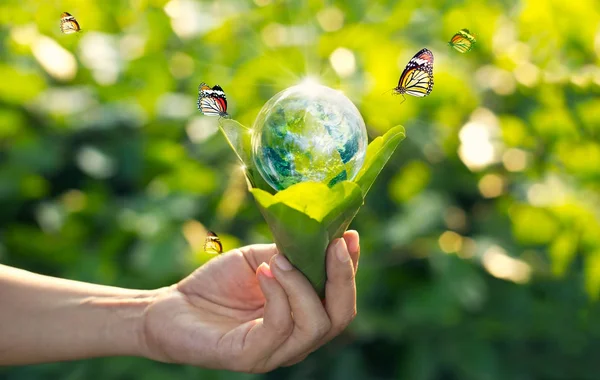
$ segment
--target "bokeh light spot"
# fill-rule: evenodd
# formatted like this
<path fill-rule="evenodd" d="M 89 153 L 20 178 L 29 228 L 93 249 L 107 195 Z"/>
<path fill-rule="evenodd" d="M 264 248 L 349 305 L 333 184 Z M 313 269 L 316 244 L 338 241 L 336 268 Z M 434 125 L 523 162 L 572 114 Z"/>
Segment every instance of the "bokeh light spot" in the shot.
<path fill-rule="evenodd" d="M 77 63 L 74 56 L 69 51 L 65 49 L 54 40 L 45 36 L 41 36 L 33 43 L 32 50 L 35 57 L 47 73 L 56 79 L 66 81 L 73 79 L 77 72 Z"/>
<path fill-rule="evenodd" d="M 444 215 L 444 220 L 448 228 L 455 230 L 461 231 L 465 229 L 467 225 L 467 217 L 465 211 L 458 207 L 452 206 L 447 208 Z"/>
<path fill-rule="evenodd" d="M 218 127 L 212 119 L 201 116 L 191 118 L 186 127 L 186 131 L 188 136 L 193 143 L 199 143 L 207 139 L 213 135 L 218 131 Z"/>
<path fill-rule="evenodd" d="M 331 32 L 336 31 L 342 28 L 344 21 L 344 14 L 339 8 L 335 7 L 327 7 L 317 13 L 317 20 L 322 29 L 327 32 Z"/>
<path fill-rule="evenodd" d="M 81 40 L 79 47 L 81 59 L 85 66 L 90 69 L 96 82 L 102 85 L 109 85 L 113 84 L 117 81 L 122 65 L 119 51 L 117 38 L 107 34 L 95 32 L 85 33 Z"/>
<path fill-rule="evenodd" d="M 503 164 L 508 171 L 513 172 L 519 172 L 525 170 L 527 166 L 527 153 L 521 149 L 512 148 L 503 153 L 502 160 Z"/>
<path fill-rule="evenodd" d="M 102 179 L 108 178 L 115 174 L 116 170 L 116 164 L 113 159 L 98 149 L 91 146 L 83 146 L 78 152 L 75 158 L 77 164 L 80 169 L 91 177 Z"/>
<path fill-rule="evenodd" d="M 351 50 L 343 47 L 339 47 L 330 54 L 329 60 L 333 68 L 340 77 L 345 78 L 351 76 L 356 70 L 356 62 L 354 54 Z"/>
<path fill-rule="evenodd" d="M 180 52 L 176 52 L 169 61 L 169 70 L 173 76 L 179 79 L 185 78 L 191 76 L 194 71 L 194 60 L 189 55 Z"/>
<path fill-rule="evenodd" d="M 438 240 L 439 245 L 441 250 L 446 253 L 455 253 L 461 250 L 462 246 L 462 237 L 455 232 L 451 231 L 446 231 L 441 234 Z"/>
<path fill-rule="evenodd" d="M 482 256 L 482 263 L 484 267 L 492 276 L 517 283 L 522 284 L 526 283 L 530 280 L 531 274 L 531 269 L 528 264 L 521 260 L 508 256 L 505 250 L 498 246 L 494 245 L 487 249 Z"/>
<path fill-rule="evenodd" d="M 84 209 L 87 203 L 87 198 L 86 194 L 81 191 L 77 189 L 73 189 L 64 193 L 61 198 L 64 206 L 67 211 L 72 212 L 78 212 Z"/>
<path fill-rule="evenodd" d="M 499 196 L 503 193 L 504 187 L 504 179 L 500 175 L 494 174 L 487 174 L 481 178 L 478 184 L 478 187 L 483 197 L 488 198 L 494 198 Z"/>

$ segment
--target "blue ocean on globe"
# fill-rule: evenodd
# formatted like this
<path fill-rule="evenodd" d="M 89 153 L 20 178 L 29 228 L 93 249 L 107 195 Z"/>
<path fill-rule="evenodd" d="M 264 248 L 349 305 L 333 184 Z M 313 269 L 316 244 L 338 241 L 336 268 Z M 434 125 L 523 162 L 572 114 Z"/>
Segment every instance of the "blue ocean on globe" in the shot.
<path fill-rule="evenodd" d="M 276 190 L 281 190 L 300 182 L 319 182 L 332 186 L 340 181 L 354 179 L 360 170 L 364 162 L 368 141 L 365 123 L 356 107 L 342 92 L 317 84 L 301 84 L 287 89 L 277 94 L 266 103 L 257 117 L 253 127 L 252 144 L 252 155 L 256 167 L 266 182 Z"/>

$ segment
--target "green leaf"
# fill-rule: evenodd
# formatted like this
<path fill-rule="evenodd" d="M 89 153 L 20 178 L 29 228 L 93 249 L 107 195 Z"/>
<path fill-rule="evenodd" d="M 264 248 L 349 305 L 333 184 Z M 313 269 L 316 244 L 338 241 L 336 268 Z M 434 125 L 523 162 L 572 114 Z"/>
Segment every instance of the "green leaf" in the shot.
<path fill-rule="evenodd" d="M 219 126 L 227 141 L 238 157 L 240 161 L 247 166 L 252 165 L 251 152 L 251 129 L 248 128 L 236 121 L 231 119 L 221 118 L 219 121 Z"/>
<path fill-rule="evenodd" d="M 231 119 L 221 118 L 219 122 L 219 126 L 222 133 L 242 164 L 243 164 L 247 179 L 251 188 L 259 188 L 272 194 L 276 192 L 262 177 L 255 167 L 252 157 L 251 139 L 252 137 L 251 129 L 244 126 L 238 122 Z"/>
<path fill-rule="evenodd" d="M 321 296 L 324 296 L 324 287 L 326 279 L 325 266 L 325 259 L 326 249 L 331 240 L 341 236 L 340 226 L 347 226 L 351 221 L 362 203 L 362 194 L 356 184 L 345 180 L 332 188 L 323 184 L 306 182 L 291 186 L 287 189 L 272 195 L 260 189 L 251 189 L 260 210 L 268 224 L 279 250 L 289 259 L 292 264 L 302 271 Z"/>
<path fill-rule="evenodd" d="M 382 136 L 378 137 L 370 143 L 367 149 L 366 158 L 362 168 L 354 181 L 359 185 L 364 195 L 366 195 L 375 180 L 395 150 L 397 146 L 405 137 L 404 127 L 400 126 L 396 126 L 388 131 Z"/>
<path fill-rule="evenodd" d="M 250 189 L 273 235 L 279 249 L 309 280 L 322 298 L 326 281 L 325 255 L 327 247 L 331 241 L 342 236 L 363 203 L 364 197 L 377 176 L 399 143 L 404 137 L 403 127 L 397 127 L 392 129 L 382 137 L 377 138 L 369 145 L 365 162 L 356 182 L 342 181 L 330 188 L 326 184 L 310 182 L 298 183 L 273 195 L 256 187 Z"/>
<path fill-rule="evenodd" d="M 326 278 L 325 271 L 325 253 L 329 240 L 327 234 L 322 224 L 305 213 L 275 199 L 276 197 L 260 189 L 251 189 L 259 208 L 271 231 L 278 249 L 283 253 L 294 266 L 301 270 L 322 297 Z"/>

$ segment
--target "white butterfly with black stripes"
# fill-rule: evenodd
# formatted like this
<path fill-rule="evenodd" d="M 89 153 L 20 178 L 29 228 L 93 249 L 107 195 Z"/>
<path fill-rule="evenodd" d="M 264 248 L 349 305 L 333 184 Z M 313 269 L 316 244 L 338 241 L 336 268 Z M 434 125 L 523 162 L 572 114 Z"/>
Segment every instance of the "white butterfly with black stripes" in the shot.
<path fill-rule="evenodd" d="M 197 105 L 199 110 L 205 115 L 210 116 L 228 117 L 226 96 L 222 88 L 218 85 L 213 86 L 212 88 L 203 82 L 199 86 L 198 90 L 199 92 Z"/>

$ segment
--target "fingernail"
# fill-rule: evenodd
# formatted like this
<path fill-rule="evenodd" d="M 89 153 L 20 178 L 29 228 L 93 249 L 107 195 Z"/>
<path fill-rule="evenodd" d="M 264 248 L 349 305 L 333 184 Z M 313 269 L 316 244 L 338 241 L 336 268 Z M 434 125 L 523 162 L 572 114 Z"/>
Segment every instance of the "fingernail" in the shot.
<path fill-rule="evenodd" d="M 289 271 L 293 268 L 290 262 L 281 254 L 277 254 L 274 260 L 276 264 L 281 270 L 285 271 Z"/>
<path fill-rule="evenodd" d="M 344 239 L 337 239 L 337 241 L 334 246 L 333 248 L 338 259 L 342 262 L 346 262 L 351 259 L 350 258 Z"/>
<path fill-rule="evenodd" d="M 259 267 L 259 269 L 266 277 L 273 278 L 274 276 L 271 271 L 269 265 L 266 263 L 262 263 Z"/>
<path fill-rule="evenodd" d="M 356 238 L 357 239 L 350 239 L 349 238 L 350 242 L 346 241 L 348 250 L 351 254 L 356 254 L 358 251 L 360 242 L 358 241 L 360 240 L 358 232 L 355 230 L 348 230 L 347 232 L 354 234 L 355 234 Z"/>

